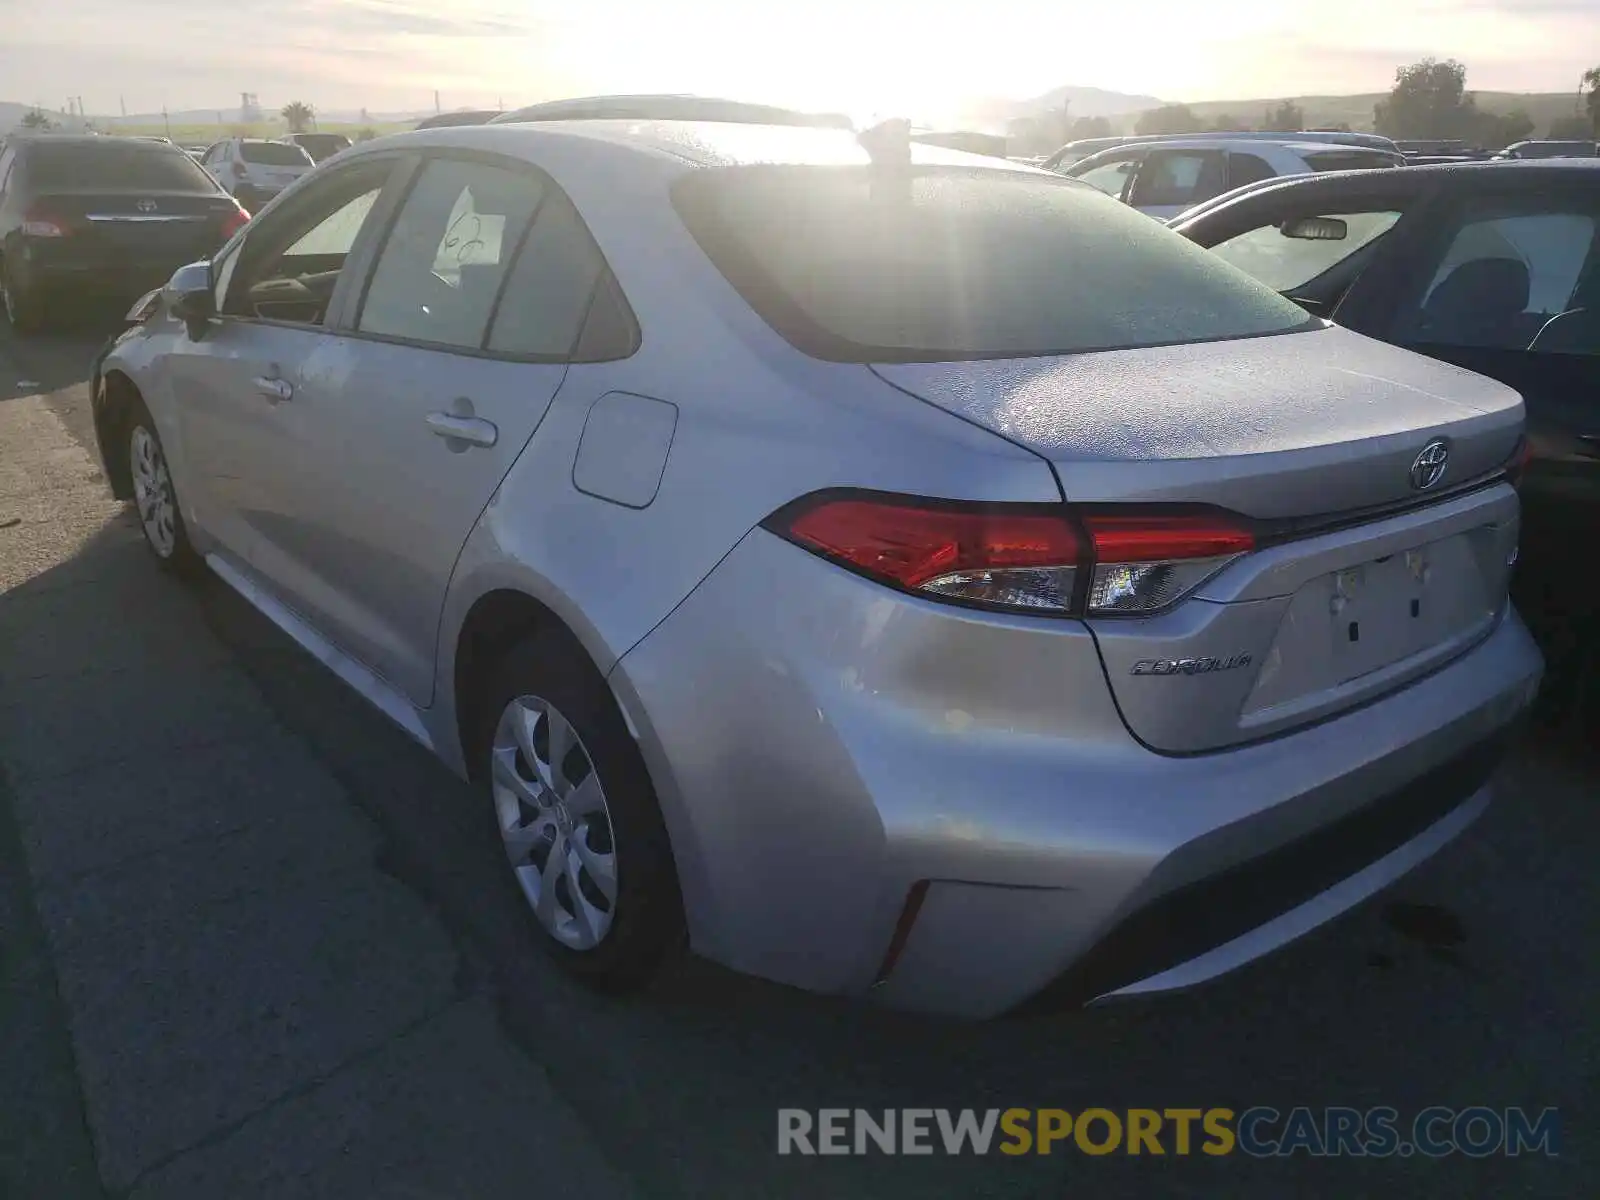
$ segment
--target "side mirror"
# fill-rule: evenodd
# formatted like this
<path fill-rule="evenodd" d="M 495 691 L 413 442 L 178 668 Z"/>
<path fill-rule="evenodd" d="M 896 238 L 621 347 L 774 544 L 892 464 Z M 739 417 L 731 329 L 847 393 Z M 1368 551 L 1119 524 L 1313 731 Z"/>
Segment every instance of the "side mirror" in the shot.
<path fill-rule="evenodd" d="M 1342 219 L 1326 217 L 1309 217 L 1284 221 L 1279 228 L 1284 237 L 1299 240 L 1328 241 L 1342 241 L 1348 237 L 1348 223 Z"/>
<path fill-rule="evenodd" d="M 190 338 L 195 341 L 201 340 L 215 312 L 214 288 L 209 262 L 198 262 L 179 268 L 172 276 L 165 288 L 168 310 L 174 316 L 185 323 Z"/>

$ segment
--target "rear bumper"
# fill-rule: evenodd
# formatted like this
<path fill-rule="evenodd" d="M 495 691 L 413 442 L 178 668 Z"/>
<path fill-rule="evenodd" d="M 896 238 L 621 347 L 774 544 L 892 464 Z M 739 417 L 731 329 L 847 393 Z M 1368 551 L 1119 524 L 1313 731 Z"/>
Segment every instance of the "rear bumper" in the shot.
<path fill-rule="evenodd" d="M 688 600 L 617 665 L 612 684 L 638 734 L 668 821 L 696 950 L 736 968 L 814 990 L 871 995 L 887 1004 L 971 1016 L 994 1015 L 1042 992 L 1079 1003 L 1113 992 L 1194 983 L 1275 947 L 1400 874 L 1466 824 L 1484 801 L 1482 787 L 1537 687 L 1541 658 L 1512 611 L 1473 651 L 1383 699 L 1293 734 L 1212 754 L 1179 758 L 1154 753 L 1131 737 L 1111 700 L 1093 641 L 1082 624 L 993 617 L 894 595 L 758 531 L 746 538 Z M 923 899 L 887 977 L 884 962 L 914 888 Z"/>
<path fill-rule="evenodd" d="M 25 287 L 49 294 L 124 296 L 132 298 L 165 284 L 179 267 L 206 256 L 206 252 L 173 251 L 147 257 L 116 253 L 84 255 L 36 245 L 29 248 L 30 252 L 18 258 L 14 268 L 18 282 Z"/>

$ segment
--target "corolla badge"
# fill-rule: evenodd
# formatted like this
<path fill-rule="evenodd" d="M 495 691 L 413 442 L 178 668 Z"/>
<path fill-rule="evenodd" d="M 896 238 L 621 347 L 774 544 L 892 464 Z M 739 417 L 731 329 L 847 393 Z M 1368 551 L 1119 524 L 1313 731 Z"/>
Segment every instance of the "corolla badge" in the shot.
<path fill-rule="evenodd" d="M 137 209 L 142 213 L 152 213 L 156 211 L 158 206 L 156 201 L 152 199 L 142 199 L 137 202 Z"/>
<path fill-rule="evenodd" d="M 1427 490 L 1435 486 L 1445 475 L 1449 457 L 1449 448 L 1443 440 L 1434 440 L 1427 444 L 1414 460 L 1409 473 L 1411 486 L 1416 490 Z"/>
<path fill-rule="evenodd" d="M 1224 657 L 1208 657 L 1177 659 L 1141 659 L 1133 664 L 1130 674 L 1135 676 L 1152 675 L 1168 676 L 1206 674 L 1237 669 L 1249 666 L 1253 657 L 1247 652 Z"/>

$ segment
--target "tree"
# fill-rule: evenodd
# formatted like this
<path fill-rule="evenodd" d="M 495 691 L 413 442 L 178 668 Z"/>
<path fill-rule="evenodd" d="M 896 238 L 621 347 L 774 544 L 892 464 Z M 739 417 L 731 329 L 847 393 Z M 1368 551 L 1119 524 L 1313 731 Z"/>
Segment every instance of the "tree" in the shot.
<path fill-rule="evenodd" d="M 20 122 L 22 128 L 35 131 L 46 131 L 52 128 L 54 124 L 50 118 L 38 108 L 33 108 L 23 115 Z"/>
<path fill-rule="evenodd" d="M 1172 104 L 1140 113 L 1135 126 L 1135 133 L 1143 135 L 1184 134 L 1204 131 L 1205 124 L 1188 106 L 1181 104 Z"/>
<path fill-rule="evenodd" d="M 1471 137 L 1478 123 L 1479 116 L 1474 97 L 1465 91 L 1465 67 L 1454 59 L 1442 61 L 1428 58 L 1396 70 L 1395 83 L 1388 97 L 1374 107 L 1376 131 L 1392 138 L 1437 140 Z"/>
<path fill-rule="evenodd" d="M 1264 119 L 1263 129 L 1276 132 L 1298 132 L 1304 130 L 1305 122 L 1303 110 L 1291 100 L 1285 98 L 1275 110 L 1268 110 Z"/>
<path fill-rule="evenodd" d="M 1593 137 L 1593 126 L 1590 118 L 1582 116 L 1572 116 L 1555 119 L 1550 125 L 1547 132 L 1548 137 L 1555 140 L 1584 140 Z"/>
<path fill-rule="evenodd" d="M 1499 137 L 1503 140 L 1502 145 L 1507 145 L 1529 138 L 1535 131 L 1535 123 L 1525 109 L 1516 108 L 1500 117 Z"/>
<path fill-rule="evenodd" d="M 1213 123 L 1213 129 L 1219 132 L 1238 132 L 1245 131 L 1249 128 L 1242 120 L 1231 114 L 1225 113 L 1218 116 Z"/>
<path fill-rule="evenodd" d="M 311 126 L 316 116 L 313 107 L 301 101 L 296 100 L 284 106 L 280 114 L 287 123 L 291 133 L 303 133 Z"/>
<path fill-rule="evenodd" d="M 1581 79 L 1586 92 L 1586 108 L 1590 123 L 1590 135 L 1600 141 L 1600 65 L 1586 71 Z"/>
<path fill-rule="evenodd" d="M 1068 141 L 1108 137 L 1112 135 L 1112 128 L 1109 119 L 1103 116 L 1089 117 L 1085 116 L 1074 120 L 1068 133 Z"/>

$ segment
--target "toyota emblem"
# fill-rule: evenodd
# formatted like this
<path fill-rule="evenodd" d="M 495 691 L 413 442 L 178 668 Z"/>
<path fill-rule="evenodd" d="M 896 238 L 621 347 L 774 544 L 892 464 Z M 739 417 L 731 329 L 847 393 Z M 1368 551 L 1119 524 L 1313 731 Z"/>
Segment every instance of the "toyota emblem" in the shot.
<path fill-rule="evenodd" d="M 142 199 L 137 202 L 137 209 L 143 213 L 151 213 L 156 211 L 157 207 L 156 201 L 152 199 Z"/>
<path fill-rule="evenodd" d="M 1441 440 L 1434 440 L 1426 445 L 1418 455 L 1411 466 L 1409 475 L 1411 486 L 1418 491 L 1427 490 L 1435 486 L 1443 477 L 1447 468 L 1449 453 L 1447 444 Z"/>

